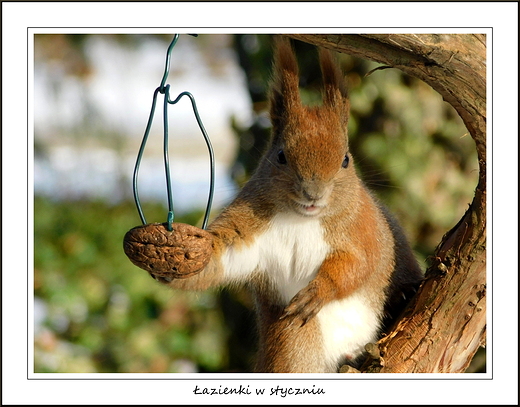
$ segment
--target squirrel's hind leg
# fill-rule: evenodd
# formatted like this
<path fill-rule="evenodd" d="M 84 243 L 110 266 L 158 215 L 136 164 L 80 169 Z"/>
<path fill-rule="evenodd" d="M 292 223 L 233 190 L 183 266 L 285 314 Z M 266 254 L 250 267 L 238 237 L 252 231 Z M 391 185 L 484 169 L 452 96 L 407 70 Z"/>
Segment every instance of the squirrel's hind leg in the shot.
<path fill-rule="evenodd" d="M 314 317 L 301 327 L 301 320 L 290 316 L 282 318 L 283 306 L 276 307 L 270 306 L 259 309 L 259 332 L 261 340 L 258 351 L 255 372 L 260 373 L 324 373 L 328 371 L 323 354 L 322 336 L 319 321 Z"/>

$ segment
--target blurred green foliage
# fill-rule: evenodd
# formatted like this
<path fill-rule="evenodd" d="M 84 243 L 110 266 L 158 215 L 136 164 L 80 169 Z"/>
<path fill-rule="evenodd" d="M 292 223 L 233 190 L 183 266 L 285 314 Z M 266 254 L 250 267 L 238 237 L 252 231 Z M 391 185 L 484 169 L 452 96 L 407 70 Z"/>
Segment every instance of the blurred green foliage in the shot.
<path fill-rule="evenodd" d="M 130 263 L 122 251 L 122 239 L 127 230 L 139 223 L 134 203 L 111 205 L 103 202 L 71 201 L 58 202 L 36 197 L 34 204 L 34 286 L 36 314 L 34 372 L 202 372 L 247 371 L 254 349 L 254 318 L 249 297 L 242 291 L 213 290 L 201 293 L 189 293 L 169 290 L 152 280 L 147 274 Z M 365 77 L 377 64 L 341 54 L 340 61 L 350 82 L 352 110 L 349 131 L 352 154 L 361 176 L 398 217 L 405 228 L 423 264 L 445 233 L 458 221 L 471 201 L 477 180 L 478 168 L 473 142 L 453 109 L 435 92 L 422 82 L 393 69 L 378 70 Z M 270 35 L 236 35 L 234 46 L 247 78 L 256 119 L 249 129 L 234 127 L 241 144 L 232 174 L 239 185 L 247 181 L 268 141 L 269 127 L 266 112 L 266 93 L 271 63 Z M 301 67 L 302 98 L 308 103 L 317 103 L 320 77 L 315 48 L 299 42 L 295 44 Z M 144 211 L 150 219 L 163 219 L 166 213 L 163 206 L 144 202 Z M 201 213 L 197 212 L 175 220 L 197 225 L 200 221 Z"/>
<path fill-rule="evenodd" d="M 152 280 L 146 273 L 129 262 L 122 249 L 122 238 L 129 228 L 139 223 L 135 206 L 131 203 L 112 206 L 102 202 L 54 202 L 36 197 L 34 205 L 34 290 L 37 315 L 45 309 L 45 316 L 35 331 L 35 372 L 142 372 L 217 371 L 226 365 L 228 356 L 225 344 L 229 333 L 222 321 L 222 315 L 214 293 L 188 293 L 169 290 Z M 144 204 L 146 213 L 156 219 L 162 219 L 166 213 L 161 205 Z M 178 220 L 195 224 L 199 221 L 200 212 Z"/>

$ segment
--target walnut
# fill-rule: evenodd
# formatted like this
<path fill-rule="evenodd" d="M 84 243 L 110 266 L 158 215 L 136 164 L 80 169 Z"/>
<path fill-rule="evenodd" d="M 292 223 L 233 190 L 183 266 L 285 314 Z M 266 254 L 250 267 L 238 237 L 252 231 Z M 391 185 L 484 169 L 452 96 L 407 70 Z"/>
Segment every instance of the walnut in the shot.
<path fill-rule="evenodd" d="M 133 264 L 149 272 L 154 278 L 161 277 L 168 279 L 183 279 L 198 273 L 207 265 L 211 257 L 213 237 L 209 232 L 187 224 L 173 222 L 172 231 L 168 231 L 165 223 L 155 223 L 136 227 L 128 231 L 124 238 L 124 251 Z"/>

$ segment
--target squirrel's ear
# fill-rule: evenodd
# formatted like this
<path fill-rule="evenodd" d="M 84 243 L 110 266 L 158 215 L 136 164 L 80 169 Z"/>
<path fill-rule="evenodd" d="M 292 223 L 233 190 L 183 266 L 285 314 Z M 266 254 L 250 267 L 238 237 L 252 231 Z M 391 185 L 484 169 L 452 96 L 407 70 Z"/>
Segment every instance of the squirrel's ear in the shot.
<path fill-rule="evenodd" d="M 294 51 L 288 38 L 280 36 L 274 38 L 274 60 L 273 65 L 272 80 L 270 88 L 270 115 L 274 130 L 283 128 L 290 111 L 301 106 L 299 91 L 299 73 L 297 61 Z"/>
<path fill-rule="evenodd" d="M 325 106 L 338 110 L 338 112 L 345 122 L 348 121 L 350 105 L 347 84 L 343 74 L 337 62 L 330 51 L 325 49 L 321 48 L 319 52 L 319 57 L 323 80 L 323 102 Z"/>

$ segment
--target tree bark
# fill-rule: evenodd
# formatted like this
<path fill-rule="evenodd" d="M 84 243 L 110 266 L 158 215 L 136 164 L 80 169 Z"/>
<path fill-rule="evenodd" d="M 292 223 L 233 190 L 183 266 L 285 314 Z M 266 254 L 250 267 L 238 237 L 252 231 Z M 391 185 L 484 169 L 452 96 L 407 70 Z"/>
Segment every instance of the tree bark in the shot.
<path fill-rule="evenodd" d="M 361 368 L 361 372 L 402 373 L 456 373 L 465 371 L 479 347 L 485 345 L 486 330 L 486 34 L 366 34 L 360 35 L 296 34 L 290 36 L 296 39 L 344 53 L 385 64 L 382 68 L 396 68 L 427 83 L 455 108 L 475 142 L 479 161 L 479 180 L 472 203 L 460 221 L 445 234 L 435 251 L 432 264 L 426 272 L 424 283 L 390 332 L 378 342 L 380 357 L 373 356 Z"/>

